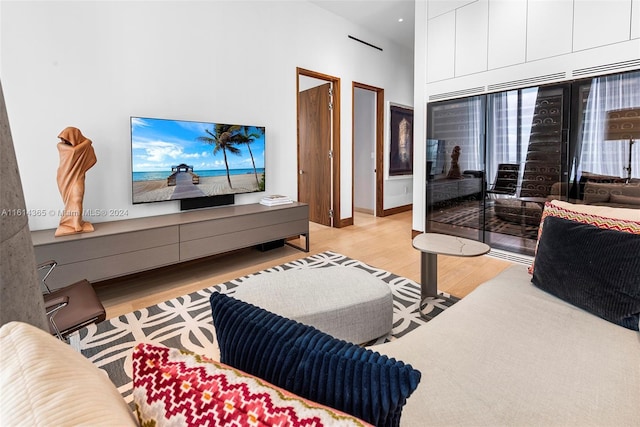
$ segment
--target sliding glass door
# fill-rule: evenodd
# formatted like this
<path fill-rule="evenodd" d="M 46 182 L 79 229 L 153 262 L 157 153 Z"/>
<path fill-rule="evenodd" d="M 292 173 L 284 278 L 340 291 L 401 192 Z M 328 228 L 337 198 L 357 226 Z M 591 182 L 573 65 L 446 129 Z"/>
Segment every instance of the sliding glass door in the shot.
<path fill-rule="evenodd" d="M 472 238 L 486 242 L 494 248 L 533 255 L 537 229 L 545 201 L 556 191 L 558 197 L 566 197 L 566 187 L 561 184 L 567 180 L 567 151 L 569 88 L 568 84 L 520 89 L 458 100 L 428 104 L 427 151 L 427 213 L 426 230 Z M 458 176 L 451 173 L 455 147 L 459 147 L 458 165 L 462 173 Z"/>
<path fill-rule="evenodd" d="M 486 242 L 494 248 L 530 255 L 534 252 L 537 231 L 545 201 L 556 199 L 578 203 L 640 209 L 640 145 L 635 142 L 640 119 L 640 70 L 560 84 L 518 89 L 484 95 L 427 104 L 427 140 L 426 231 L 463 236 Z"/>
<path fill-rule="evenodd" d="M 545 202 L 553 197 L 566 198 L 566 187 L 561 184 L 566 181 L 566 167 L 570 89 L 566 84 L 513 90 L 488 95 L 488 127 L 486 143 L 487 157 L 486 168 L 488 180 L 494 187 L 500 184 L 501 172 L 508 167 L 514 180 L 513 191 L 507 194 L 492 192 L 490 187 L 488 196 L 485 200 L 485 241 L 493 247 L 528 254 L 533 254 L 539 224 Z"/>
<path fill-rule="evenodd" d="M 466 237 L 483 241 L 484 217 L 484 200 L 485 185 L 484 172 L 485 96 L 479 96 L 460 100 L 448 101 L 428 105 L 427 171 L 426 196 L 427 213 L 426 230 L 430 232 L 438 232 Z"/>
<path fill-rule="evenodd" d="M 578 203 L 589 203 L 630 208 L 640 208 L 640 146 L 636 144 L 631 145 L 629 139 L 608 139 L 607 134 L 607 115 L 611 112 L 624 111 L 628 114 L 640 114 L 640 70 L 626 73 L 604 76 L 576 82 L 572 119 L 575 125 L 571 140 L 570 157 L 571 155 L 569 194 L 570 201 Z"/>

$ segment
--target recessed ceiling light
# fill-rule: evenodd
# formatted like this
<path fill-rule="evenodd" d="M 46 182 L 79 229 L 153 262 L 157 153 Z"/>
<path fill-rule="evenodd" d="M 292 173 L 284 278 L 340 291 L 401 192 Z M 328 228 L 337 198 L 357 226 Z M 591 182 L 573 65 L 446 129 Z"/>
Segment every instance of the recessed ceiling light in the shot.
<path fill-rule="evenodd" d="M 404 21 L 403 18 L 399 18 L 398 21 L 399 22 L 403 22 Z"/>

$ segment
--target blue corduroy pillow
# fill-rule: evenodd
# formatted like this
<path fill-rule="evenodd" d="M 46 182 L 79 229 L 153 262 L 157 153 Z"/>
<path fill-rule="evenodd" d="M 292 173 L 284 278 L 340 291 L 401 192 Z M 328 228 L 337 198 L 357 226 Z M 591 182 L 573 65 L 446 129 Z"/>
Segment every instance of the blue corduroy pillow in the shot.
<path fill-rule="evenodd" d="M 300 396 L 350 414 L 377 426 L 397 426 L 406 400 L 417 387 L 422 374 L 409 365 L 351 343 L 334 338 L 314 328 L 272 313 L 250 304 L 220 293 L 213 293 L 210 299 L 214 324 L 221 354 L 221 362 L 261 378 Z"/>

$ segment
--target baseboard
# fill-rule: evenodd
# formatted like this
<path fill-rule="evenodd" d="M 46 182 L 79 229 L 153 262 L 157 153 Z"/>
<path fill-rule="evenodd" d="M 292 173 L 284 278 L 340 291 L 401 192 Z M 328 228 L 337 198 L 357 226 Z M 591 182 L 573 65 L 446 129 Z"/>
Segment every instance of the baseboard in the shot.
<path fill-rule="evenodd" d="M 384 217 L 404 212 L 411 211 L 414 205 L 411 204 L 402 206 L 396 207 L 385 210 L 378 216 L 380 217 Z M 354 224 L 354 220 L 353 217 L 345 218 L 334 223 L 335 228 L 339 228 L 346 227 Z M 353 209 L 358 212 L 363 212 L 365 211 L 358 208 Z M 367 213 L 373 213 L 371 212 L 364 212 Z"/>
<path fill-rule="evenodd" d="M 345 218 L 335 222 L 334 224 L 335 228 L 341 228 L 353 225 L 354 224 L 354 220 L 353 217 L 348 217 L 350 218 Z"/>
<path fill-rule="evenodd" d="M 374 210 L 365 208 L 355 207 L 354 206 L 354 211 L 357 212 L 372 215 L 374 214 Z"/>
<path fill-rule="evenodd" d="M 382 212 L 379 216 L 383 217 L 408 211 L 412 211 L 413 205 L 411 204 L 407 204 L 409 205 L 400 206 L 384 210 Z"/>

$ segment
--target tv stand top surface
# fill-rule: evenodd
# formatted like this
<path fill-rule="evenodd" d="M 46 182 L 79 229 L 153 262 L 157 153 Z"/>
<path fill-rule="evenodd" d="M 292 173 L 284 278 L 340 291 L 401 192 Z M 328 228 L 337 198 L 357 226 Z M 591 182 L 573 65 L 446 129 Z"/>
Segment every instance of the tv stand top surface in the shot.
<path fill-rule="evenodd" d="M 292 204 L 280 205 L 269 207 L 258 203 L 217 207 L 192 210 L 169 214 L 93 223 L 95 231 L 88 233 L 81 233 L 58 237 L 54 236 L 55 229 L 38 230 L 30 232 L 34 246 L 80 239 L 89 239 L 130 232 L 180 225 L 230 217 L 235 217 L 263 212 L 282 210 L 297 207 L 306 206 L 306 204 L 294 201 Z"/>

